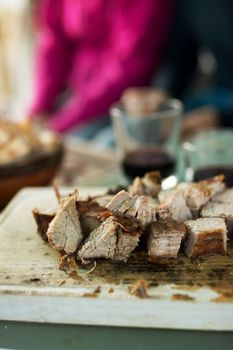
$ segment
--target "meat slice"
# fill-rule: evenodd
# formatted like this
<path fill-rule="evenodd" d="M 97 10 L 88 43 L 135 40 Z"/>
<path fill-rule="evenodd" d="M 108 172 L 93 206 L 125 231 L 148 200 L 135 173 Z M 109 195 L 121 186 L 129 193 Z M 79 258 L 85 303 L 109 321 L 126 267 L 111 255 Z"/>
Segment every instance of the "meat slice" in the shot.
<path fill-rule="evenodd" d="M 124 204 L 129 202 L 131 201 L 132 197 L 127 191 L 123 190 L 119 192 L 111 199 L 111 200 L 106 207 L 108 209 L 111 211 L 119 211 L 119 210 L 124 202 Z"/>
<path fill-rule="evenodd" d="M 144 193 L 144 186 L 141 178 L 140 177 L 136 177 L 131 185 L 128 186 L 128 192 L 132 195 L 143 195 Z"/>
<path fill-rule="evenodd" d="M 102 222 L 104 213 L 106 212 L 106 208 L 102 206 L 97 202 L 93 200 L 88 200 L 84 201 L 76 201 L 76 208 L 78 212 L 82 230 L 84 237 L 89 235 L 89 233 L 99 226 Z M 44 211 L 37 209 L 33 209 L 32 212 L 37 225 L 37 230 L 40 235 L 44 239 L 42 240 L 49 241 L 46 234 L 50 223 L 54 218 L 58 212 L 58 208 L 52 208 Z"/>
<path fill-rule="evenodd" d="M 132 196 L 127 192 L 123 190 L 116 194 L 108 204 L 106 207 L 106 208 L 114 213 L 123 214 L 129 209 L 134 206 L 139 197 L 140 196 L 134 195 L 136 196 Z"/>
<path fill-rule="evenodd" d="M 137 223 L 128 220 L 123 218 L 118 218 L 111 216 L 103 222 L 96 230 L 94 230 L 86 240 L 81 248 L 78 253 L 77 258 L 83 260 L 90 260 L 98 258 L 102 258 L 115 260 L 122 261 L 126 262 L 130 256 L 131 252 L 135 249 L 138 244 L 141 233 L 141 231 L 138 227 Z"/>
<path fill-rule="evenodd" d="M 201 212 L 201 216 L 204 217 L 220 217 L 225 219 L 227 228 L 228 234 L 231 237 L 233 234 L 233 204 L 229 203 L 221 203 L 209 202 L 202 208 Z"/>
<path fill-rule="evenodd" d="M 165 259 L 176 258 L 180 248 L 182 239 L 185 233 L 185 228 L 184 224 L 169 220 L 165 222 L 156 222 L 152 223 L 149 229 L 148 250 L 148 254 L 152 261 L 156 261 L 161 259 Z"/>
<path fill-rule="evenodd" d="M 166 200 L 160 204 L 158 209 L 159 219 L 162 220 L 171 219 L 175 221 L 182 222 L 193 217 L 190 210 L 186 204 L 186 202 L 183 193 L 179 191 L 172 191 L 170 195 L 171 196 L 167 196 Z"/>
<path fill-rule="evenodd" d="M 133 206 L 130 207 L 124 214 L 127 218 L 137 219 L 143 229 L 146 229 L 147 226 L 153 222 L 157 220 L 157 216 L 158 202 L 152 198 L 148 196 L 138 196 Z"/>
<path fill-rule="evenodd" d="M 119 230 L 118 233 L 118 237 L 115 254 L 114 256 L 114 260 L 119 261 L 127 262 L 127 261 L 131 254 L 135 249 L 138 245 L 141 234 L 141 232 L 139 229 L 131 232 L 128 232 L 123 230 Z"/>
<path fill-rule="evenodd" d="M 54 218 L 56 216 L 57 208 L 55 209 L 49 209 L 45 211 L 41 211 L 37 209 L 34 209 L 32 210 L 33 216 L 37 225 L 37 231 L 44 241 L 48 241 L 47 235 L 46 234 L 50 223 Z"/>
<path fill-rule="evenodd" d="M 132 196 L 125 191 L 121 191 L 117 193 L 107 206 L 107 209 L 111 210 L 114 215 L 123 215 L 129 218 L 137 219 L 141 224 L 142 227 L 145 227 L 152 222 L 156 221 L 156 217 L 158 204 L 157 200 L 152 198 L 148 196 L 137 196 L 139 195 Z"/>
<path fill-rule="evenodd" d="M 132 197 L 122 203 L 121 205 L 118 209 L 118 213 L 122 213 L 122 214 L 126 213 L 129 209 L 135 206 L 135 204 L 137 201 L 139 197 L 140 196 L 136 195 Z"/>
<path fill-rule="evenodd" d="M 145 229 L 148 225 L 157 220 L 157 212 L 158 206 L 156 203 L 154 204 L 150 201 L 149 197 L 145 196 L 140 196 L 137 201 L 136 201 L 134 206 L 136 214 L 135 217 L 140 223 L 143 228 Z M 126 211 L 126 215 L 130 215 L 130 211 Z M 132 211 L 131 209 L 131 213 L 132 215 Z"/>
<path fill-rule="evenodd" d="M 132 195 L 148 195 L 154 197 L 156 197 L 158 193 L 161 189 L 161 176 L 159 172 L 157 171 L 152 171 L 154 172 L 149 172 L 145 174 L 143 178 L 137 177 L 133 181 L 132 185 L 129 185 L 128 190 L 128 192 Z"/>
<path fill-rule="evenodd" d="M 224 192 L 219 193 L 214 196 L 213 195 L 212 201 L 215 202 L 220 203 L 224 203 L 233 204 L 233 188 L 229 188 L 223 191 Z"/>
<path fill-rule="evenodd" d="M 191 258 L 195 258 L 208 255 L 215 254 L 225 254 L 227 249 L 227 237 L 226 233 L 227 231 L 224 219 L 222 218 L 198 218 L 200 219 L 186 221 L 185 225 L 186 227 L 186 237 L 183 248 L 186 255 Z"/>
<path fill-rule="evenodd" d="M 206 204 L 214 195 L 223 191 L 225 187 L 224 181 L 223 183 L 224 177 L 222 176 L 216 176 L 216 177 L 198 182 L 199 183 L 193 183 L 187 190 L 185 194 L 185 196 L 186 202 L 189 207 L 193 213 L 197 215 L 202 206 Z"/>
<path fill-rule="evenodd" d="M 79 214 L 76 208 L 76 202 L 77 194 L 76 192 L 64 200 L 62 200 L 58 213 L 50 223 L 48 229 L 47 233 L 48 241 L 53 247 L 59 251 L 63 251 L 68 254 L 74 253 L 78 247 L 83 237 L 79 216 Z"/>
<path fill-rule="evenodd" d="M 100 258 L 113 259 L 115 254 L 117 238 L 117 229 L 118 225 L 113 216 L 111 216 L 98 227 L 98 228 L 91 232 L 91 233 L 81 248 L 78 252 L 77 258 L 83 260 L 91 260 L 96 258 Z"/>
<path fill-rule="evenodd" d="M 164 202 L 165 201 L 173 194 L 179 192 L 183 194 L 186 199 L 186 196 L 188 190 L 189 190 L 192 184 L 193 183 L 187 182 L 182 182 L 178 184 L 177 185 L 175 188 L 173 188 L 166 190 L 161 190 L 158 194 L 158 199 L 160 203 Z"/>

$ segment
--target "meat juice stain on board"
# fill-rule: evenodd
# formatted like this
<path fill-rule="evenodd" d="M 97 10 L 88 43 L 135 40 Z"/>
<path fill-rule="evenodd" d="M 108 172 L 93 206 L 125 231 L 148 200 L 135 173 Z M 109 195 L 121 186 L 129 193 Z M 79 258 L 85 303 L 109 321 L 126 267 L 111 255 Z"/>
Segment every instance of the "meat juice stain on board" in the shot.
<path fill-rule="evenodd" d="M 137 176 L 143 177 L 145 173 L 156 170 L 160 172 L 163 178 L 170 176 L 174 172 L 175 161 L 173 157 L 169 153 L 162 149 L 158 147 L 147 147 L 143 148 L 130 152 L 128 152 L 122 162 L 122 167 L 125 173 L 129 178 L 133 179 Z"/>
<path fill-rule="evenodd" d="M 198 259 L 193 263 L 181 253 L 179 253 L 178 258 L 163 265 L 151 263 L 146 260 L 146 253 L 140 252 L 134 253 L 127 263 L 112 262 L 107 260 L 101 259 L 97 265 L 95 270 L 91 273 L 92 283 L 108 283 L 112 285 L 117 284 L 132 284 L 142 278 L 148 281 L 152 287 L 152 285 L 176 284 L 176 285 L 193 287 L 206 287 L 215 288 L 224 283 L 224 288 L 231 288 L 233 291 L 233 275 L 228 273 L 233 269 L 233 250 L 230 246 L 228 255 L 222 256 L 211 256 L 201 259 L 201 264 Z M 221 269 L 222 275 L 220 276 L 215 267 L 219 267 L 228 266 L 225 268 Z M 196 267 L 200 265 L 200 269 Z"/>

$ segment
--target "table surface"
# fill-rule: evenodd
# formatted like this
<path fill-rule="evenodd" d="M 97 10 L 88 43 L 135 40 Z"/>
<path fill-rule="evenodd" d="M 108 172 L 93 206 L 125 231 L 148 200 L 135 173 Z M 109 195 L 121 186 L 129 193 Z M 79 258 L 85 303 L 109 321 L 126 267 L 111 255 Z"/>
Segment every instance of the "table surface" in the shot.
<path fill-rule="evenodd" d="M 231 348 L 233 341 L 233 332 L 188 331 L 178 330 L 146 329 L 94 326 L 89 326 L 56 324 L 16 322 L 0 321 L 0 348 L 15 349 L 92 349 L 126 349 L 146 349 L 152 346 L 158 350 L 175 349 L 180 349 L 187 348 L 191 350 L 204 348 L 208 350 Z M 61 185 L 72 185 L 113 186 L 120 183 L 125 185 L 126 181 L 117 164 L 115 151 L 101 151 L 93 149 L 89 144 L 77 142 L 70 138 L 67 144 L 67 153 L 63 165 L 57 178 Z"/>
<path fill-rule="evenodd" d="M 66 148 L 65 156 L 60 170 L 56 178 L 61 186 L 72 186 L 76 185 L 83 186 L 91 186 L 95 187 L 102 186 L 114 186 L 120 184 L 126 184 L 127 180 L 123 174 L 118 164 L 116 153 L 114 149 L 96 149 L 94 146 L 87 142 L 81 141 L 73 137 L 68 137 L 65 142 Z"/>
<path fill-rule="evenodd" d="M 126 350 L 145 350 L 149 349 L 164 350 L 181 350 L 185 349 L 192 350 L 202 349 L 209 350 L 213 350 L 232 349 L 233 339 L 233 332 L 212 332 L 172 330 L 150 329 L 125 328 L 115 327 L 109 327 L 62 325 L 58 325 L 41 323 L 7 322 L 0 321 L 0 347 L 10 349 L 39 350 L 49 350 L 53 349 L 60 350 L 75 350 L 79 349 L 83 350 L 87 349 L 100 350 Z"/>
<path fill-rule="evenodd" d="M 67 137 L 65 143 L 66 147 L 66 151 L 63 163 L 59 172 L 56 178 L 59 184 L 65 186 L 72 186 L 76 185 L 87 186 L 92 186 L 96 187 L 101 186 L 107 186 L 109 187 L 119 185 L 126 185 L 129 181 L 124 174 L 118 161 L 116 151 L 115 149 L 97 149 L 89 142 L 82 141 L 73 137 Z M 184 159 L 181 147 L 177 149 L 177 162 L 175 171 L 175 175 L 178 181 L 184 181 L 185 175 L 185 168 Z"/>

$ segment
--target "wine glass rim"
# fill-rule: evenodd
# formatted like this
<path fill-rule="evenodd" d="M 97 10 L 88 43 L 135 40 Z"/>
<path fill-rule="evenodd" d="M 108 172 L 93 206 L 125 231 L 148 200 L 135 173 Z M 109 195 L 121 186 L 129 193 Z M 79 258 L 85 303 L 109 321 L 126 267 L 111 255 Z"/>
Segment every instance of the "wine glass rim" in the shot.
<path fill-rule="evenodd" d="M 124 115 L 127 115 L 127 117 L 146 119 L 147 117 L 151 119 L 156 119 L 170 117 L 176 118 L 177 116 L 182 114 L 183 110 L 183 105 L 181 101 L 177 99 L 173 98 L 170 98 L 166 100 L 166 102 L 161 106 L 165 108 L 163 109 L 159 109 L 145 115 L 139 114 L 127 114 L 127 112 L 124 108 L 121 102 L 117 102 L 111 106 L 110 111 L 111 115 L 115 117 L 120 118 Z"/>

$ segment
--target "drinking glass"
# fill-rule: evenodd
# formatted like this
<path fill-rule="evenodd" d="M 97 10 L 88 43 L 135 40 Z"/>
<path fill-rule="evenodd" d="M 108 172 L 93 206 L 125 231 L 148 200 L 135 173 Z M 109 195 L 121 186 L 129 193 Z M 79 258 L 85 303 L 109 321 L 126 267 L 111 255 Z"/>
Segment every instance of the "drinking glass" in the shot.
<path fill-rule="evenodd" d="M 198 181 L 207 178 L 222 174 L 224 175 L 227 186 L 233 186 L 233 129 L 219 129 L 217 130 L 209 130 L 201 132 L 197 134 L 183 144 L 186 162 L 186 180 L 191 180 Z"/>
<path fill-rule="evenodd" d="M 159 109 L 152 113 L 144 115 L 139 115 L 128 113 L 121 104 L 117 104 L 112 107 L 110 111 L 112 119 L 116 139 L 118 156 L 122 169 L 129 179 L 133 179 L 137 176 L 143 176 L 145 172 L 159 170 L 163 178 L 173 175 L 175 170 L 177 145 L 179 141 L 181 115 L 182 111 L 182 104 L 179 100 L 173 99 L 168 99 Z"/>

